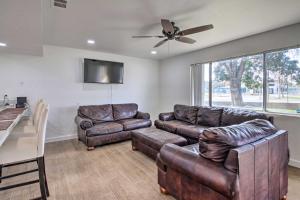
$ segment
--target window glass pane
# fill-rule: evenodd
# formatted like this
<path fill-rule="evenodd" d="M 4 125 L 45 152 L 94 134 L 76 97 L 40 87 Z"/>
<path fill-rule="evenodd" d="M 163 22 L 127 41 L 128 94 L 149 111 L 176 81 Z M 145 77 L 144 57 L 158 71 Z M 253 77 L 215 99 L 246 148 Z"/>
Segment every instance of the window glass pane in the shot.
<path fill-rule="evenodd" d="M 262 110 L 263 102 L 263 60 L 263 54 L 257 55 L 238 58 L 217 62 L 212 63 L 212 102 L 213 106 L 238 107 L 249 108 L 253 109 Z"/>
<path fill-rule="evenodd" d="M 267 110 L 269 111 L 287 113 L 294 113 L 292 114 L 300 113 L 300 64 L 299 66 L 300 59 L 299 48 L 293 49 L 268 53 L 266 55 L 267 79 Z"/>
<path fill-rule="evenodd" d="M 202 89 L 203 93 L 202 98 L 203 98 L 202 103 L 203 105 L 208 106 L 209 106 L 209 75 L 210 77 L 209 72 L 209 63 L 205 63 L 207 64 L 203 64 L 203 76 L 202 81 L 203 79 L 202 86 L 203 88 Z"/>

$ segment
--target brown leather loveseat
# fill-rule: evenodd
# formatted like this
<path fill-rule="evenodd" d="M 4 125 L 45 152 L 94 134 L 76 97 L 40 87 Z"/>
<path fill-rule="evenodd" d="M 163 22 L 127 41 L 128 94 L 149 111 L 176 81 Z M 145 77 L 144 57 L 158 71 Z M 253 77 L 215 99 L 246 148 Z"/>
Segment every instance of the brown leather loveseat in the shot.
<path fill-rule="evenodd" d="M 212 127 L 227 126 L 244 122 L 255 119 L 264 119 L 268 120 L 273 123 L 273 117 L 269 117 L 264 114 L 253 111 L 243 110 L 230 108 L 214 107 L 197 106 L 179 105 L 175 105 L 173 112 L 159 114 L 159 120 L 155 120 L 155 126 L 158 128 L 184 137 L 188 140 L 189 144 L 198 143 L 199 135 L 206 129 Z"/>
<path fill-rule="evenodd" d="M 268 121 L 259 119 L 246 122 L 241 124 L 224 127 L 219 127 L 206 129 L 199 137 L 199 143 L 183 147 L 181 147 L 171 144 L 167 144 L 163 146 L 157 158 L 158 174 L 158 182 L 161 187 L 162 192 L 170 194 L 180 200 L 276 200 L 285 199 L 287 193 L 288 179 L 288 131 L 278 130 Z"/>
<path fill-rule="evenodd" d="M 152 125 L 149 114 L 138 111 L 138 105 L 133 103 L 127 104 L 112 104 L 100 105 L 80 106 L 78 110 L 78 114 L 75 119 L 78 129 L 78 138 L 88 146 L 88 150 L 92 150 L 96 146 L 131 139 L 130 132 L 131 130 L 148 127 Z"/>

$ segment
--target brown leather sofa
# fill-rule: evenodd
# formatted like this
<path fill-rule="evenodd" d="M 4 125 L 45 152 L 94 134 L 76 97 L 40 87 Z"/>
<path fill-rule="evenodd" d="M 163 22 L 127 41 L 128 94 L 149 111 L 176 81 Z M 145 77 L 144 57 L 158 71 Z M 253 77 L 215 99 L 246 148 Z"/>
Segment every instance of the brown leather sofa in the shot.
<path fill-rule="evenodd" d="M 171 144 L 167 144 L 163 146 L 157 158 L 158 174 L 158 182 L 161 187 L 161 191 L 169 194 L 180 200 L 278 200 L 286 198 L 288 183 L 288 131 L 278 130 L 268 121 L 259 119 L 246 122 L 241 124 L 224 127 L 209 128 L 202 133 L 199 138 L 199 143 L 183 147 Z"/>
<path fill-rule="evenodd" d="M 88 150 L 92 150 L 97 146 L 131 139 L 130 132 L 131 130 L 148 127 L 152 125 L 149 114 L 138 111 L 138 105 L 133 103 L 127 104 L 112 104 L 100 105 L 80 106 L 78 110 L 78 114 L 75 119 L 78 129 L 78 138 L 88 146 Z"/>
<path fill-rule="evenodd" d="M 212 127 L 226 126 L 230 125 L 237 124 L 254 119 L 264 119 L 268 120 L 273 123 L 273 117 L 269 117 L 264 114 L 253 111 L 242 110 L 238 109 L 227 108 L 217 107 L 192 106 L 182 105 L 175 105 L 173 112 L 159 114 L 159 120 L 155 120 L 155 126 L 160 129 L 185 137 L 190 145 L 198 142 L 199 135 L 206 129 Z"/>

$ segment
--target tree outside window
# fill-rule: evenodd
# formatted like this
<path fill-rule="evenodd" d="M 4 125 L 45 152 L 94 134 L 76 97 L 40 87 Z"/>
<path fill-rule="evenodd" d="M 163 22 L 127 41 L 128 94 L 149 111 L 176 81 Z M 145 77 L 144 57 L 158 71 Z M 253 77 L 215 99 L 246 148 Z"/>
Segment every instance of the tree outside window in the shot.
<path fill-rule="evenodd" d="M 300 60 L 299 49 L 292 49 L 288 50 L 268 53 L 266 55 L 266 66 L 267 70 L 268 96 L 267 109 L 271 111 L 284 112 L 292 113 L 299 112 L 300 104 L 300 69 L 299 62 Z"/>
<path fill-rule="evenodd" d="M 300 113 L 300 49 L 297 48 L 292 49 L 248 56 L 211 63 L 212 69 L 212 74 L 210 74 L 212 81 L 212 106 L 219 106 L 240 107 L 253 109 L 279 112 L 286 113 Z M 266 82 L 266 108 L 263 108 L 263 88 L 264 78 Z M 266 77 L 264 77 L 264 66 L 266 70 Z"/>
<path fill-rule="evenodd" d="M 241 107 L 245 107 L 258 108 L 262 106 L 262 97 L 263 75 L 263 55 L 253 55 L 255 56 L 250 56 L 217 62 L 213 63 L 213 99 L 214 104 L 225 106 Z"/>

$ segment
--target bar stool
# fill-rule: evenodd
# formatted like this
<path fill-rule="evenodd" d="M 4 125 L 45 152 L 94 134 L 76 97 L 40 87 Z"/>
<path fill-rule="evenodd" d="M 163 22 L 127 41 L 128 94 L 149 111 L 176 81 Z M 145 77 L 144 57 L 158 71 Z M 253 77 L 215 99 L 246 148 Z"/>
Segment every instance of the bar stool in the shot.
<path fill-rule="evenodd" d="M 44 104 L 46 104 L 46 103 L 43 99 L 39 99 L 41 100 L 38 100 L 36 107 L 32 116 L 32 117 L 27 120 L 27 125 L 35 125 L 33 124 L 38 123 L 38 119 L 40 119 L 41 112 Z"/>
<path fill-rule="evenodd" d="M 44 156 L 45 138 L 47 122 L 48 119 L 49 105 L 46 105 L 43 109 L 41 113 L 37 131 L 36 137 L 31 137 L 9 138 L 0 148 L 0 180 L 2 180 L 35 172 L 38 172 L 39 176 L 39 179 L 24 182 L 0 187 L 0 191 L 2 191 L 14 188 L 32 184 L 39 183 L 40 187 L 41 196 L 40 198 L 44 200 L 49 196 L 49 192 L 46 175 L 45 168 Z M 2 176 L 2 168 L 20 165 L 33 162 L 37 162 L 37 168 L 30 170 L 9 175 Z"/>
<path fill-rule="evenodd" d="M 16 125 L 12 131 L 11 136 L 12 137 L 36 137 L 39 121 L 42 118 L 40 117 L 43 110 L 46 105 L 46 103 L 43 99 L 39 100 L 36 106 L 34 113 L 32 117 L 23 119 L 23 120 Z"/>

